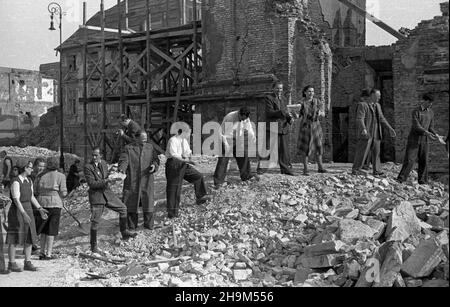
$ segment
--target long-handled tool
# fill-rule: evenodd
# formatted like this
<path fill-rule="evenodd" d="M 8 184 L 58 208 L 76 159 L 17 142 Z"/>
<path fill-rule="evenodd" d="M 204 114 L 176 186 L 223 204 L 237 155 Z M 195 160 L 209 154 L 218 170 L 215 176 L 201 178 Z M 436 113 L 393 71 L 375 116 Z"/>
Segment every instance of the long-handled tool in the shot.
<path fill-rule="evenodd" d="M 75 220 L 78 225 L 78 227 L 83 234 L 87 235 L 89 234 L 89 230 L 84 228 L 83 225 L 77 218 L 65 205 L 65 200 L 63 200 L 63 207 L 66 212 Z M 66 198 L 67 199 L 71 197 L 75 191 L 74 189 Z"/>

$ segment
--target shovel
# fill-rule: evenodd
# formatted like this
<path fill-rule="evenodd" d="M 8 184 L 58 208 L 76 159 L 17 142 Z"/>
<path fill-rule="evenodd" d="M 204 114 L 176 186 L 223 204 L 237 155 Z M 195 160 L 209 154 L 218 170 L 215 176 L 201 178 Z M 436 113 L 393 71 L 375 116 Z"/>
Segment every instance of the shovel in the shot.
<path fill-rule="evenodd" d="M 83 227 L 83 224 L 79 221 L 75 215 L 69 210 L 68 209 L 65 205 L 65 201 L 63 199 L 63 207 L 66 212 L 75 220 L 78 225 L 78 227 L 81 233 L 85 234 L 83 235 L 88 235 L 89 233 L 89 229 L 86 229 L 86 227 Z M 74 189 L 67 197 L 67 198 L 71 197 L 75 191 Z M 89 225 L 85 225 L 84 226 L 88 226 Z"/>

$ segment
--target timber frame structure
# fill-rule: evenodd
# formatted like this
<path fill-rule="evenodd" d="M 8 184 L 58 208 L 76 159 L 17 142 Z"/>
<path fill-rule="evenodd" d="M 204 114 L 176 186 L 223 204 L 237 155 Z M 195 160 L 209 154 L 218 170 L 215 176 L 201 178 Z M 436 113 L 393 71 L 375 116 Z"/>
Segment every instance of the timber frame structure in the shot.
<path fill-rule="evenodd" d="M 193 96 L 194 87 L 198 84 L 202 61 L 201 54 L 201 23 L 197 17 L 197 2 L 193 1 L 194 21 L 181 26 L 155 30 L 151 30 L 150 0 L 146 0 L 146 9 L 145 32 L 131 33 L 127 28 L 123 29 L 123 15 L 128 19 L 127 12 L 121 12 L 121 1 L 118 0 L 117 10 L 119 15 L 117 29 L 107 29 L 105 25 L 104 1 L 101 0 L 100 8 L 101 24 L 99 30 L 101 34 L 101 41 L 88 39 L 88 31 L 93 29 L 86 24 L 86 3 L 84 7 L 81 44 L 68 45 L 64 48 L 81 48 L 82 68 L 82 93 L 78 100 L 83 107 L 84 151 L 84 158 L 88 158 L 88 148 L 101 146 L 105 160 L 116 161 L 122 144 L 116 132 L 119 128 L 118 114 L 126 114 L 141 124 L 160 153 L 163 152 L 171 124 L 182 118 L 184 111 L 191 112 L 190 107 L 186 105 Z M 117 32 L 114 38 L 106 38 L 108 32 Z"/>

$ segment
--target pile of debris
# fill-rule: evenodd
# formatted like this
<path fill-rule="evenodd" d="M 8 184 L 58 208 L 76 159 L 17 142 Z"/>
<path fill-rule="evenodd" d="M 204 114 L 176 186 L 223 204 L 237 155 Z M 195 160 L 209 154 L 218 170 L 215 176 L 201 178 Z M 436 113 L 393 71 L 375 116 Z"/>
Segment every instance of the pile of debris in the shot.
<path fill-rule="evenodd" d="M 47 113 L 41 116 L 38 126 L 25 135 L 20 138 L 19 143 L 21 147 L 34 146 L 42 147 L 47 148 L 53 150 L 58 150 L 59 146 L 59 134 L 60 128 L 58 123 L 60 122 L 60 109 L 58 105 L 54 107 L 49 109 Z"/>
<path fill-rule="evenodd" d="M 80 267 L 86 270 L 91 278 L 98 279 L 105 286 L 129 285 L 134 286 L 248 286 L 393 287 L 448 286 L 448 249 L 449 205 L 448 186 L 438 182 L 423 187 L 413 183 L 402 185 L 391 179 L 399 168 L 392 164 L 387 166 L 388 178 L 356 177 L 350 175 L 348 169 L 334 169 L 330 174 L 307 177 L 287 177 L 275 174 L 264 174 L 259 182 L 242 183 L 232 176 L 228 185 L 212 192 L 213 200 L 205 206 L 196 206 L 192 187 L 184 188 L 181 218 L 168 222 L 163 202 L 157 212 L 158 227 L 153 231 L 140 231 L 137 238 L 124 243 L 118 237 L 104 236 L 100 245 L 105 257 L 97 260 L 88 257 L 80 260 Z M 78 194 L 75 206 L 87 206 L 83 211 L 89 212 L 85 194 Z M 69 252 L 74 258 L 84 251 L 79 246 L 76 251 Z M 112 215 L 113 226 L 117 232 L 117 215 Z M 114 186 L 114 191 L 120 195 L 120 186 Z M 210 174 L 213 170 L 209 165 L 210 159 L 206 159 Z M 157 177 L 164 174 L 161 169 Z"/>
<path fill-rule="evenodd" d="M 46 148 L 29 146 L 24 148 L 20 147 L 12 146 L 7 147 L 0 147 L 0 151 L 6 151 L 9 157 L 11 157 L 15 165 L 21 165 L 29 161 L 33 161 L 37 158 L 50 158 L 56 162 L 60 160 L 60 153 Z M 84 160 L 75 155 L 68 153 L 64 154 L 66 169 L 77 159 Z"/>

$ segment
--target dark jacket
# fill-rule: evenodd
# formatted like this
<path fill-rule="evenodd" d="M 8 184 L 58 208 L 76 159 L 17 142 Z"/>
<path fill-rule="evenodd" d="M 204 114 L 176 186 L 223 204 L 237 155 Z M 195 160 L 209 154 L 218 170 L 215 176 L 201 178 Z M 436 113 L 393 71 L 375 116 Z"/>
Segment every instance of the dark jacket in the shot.
<path fill-rule="evenodd" d="M 139 133 L 142 131 L 141 128 L 138 123 L 132 120 L 131 120 L 124 132 L 124 134 L 122 137 L 127 145 L 135 142 L 138 138 L 139 137 Z"/>
<path fill-rule="evenodd" d="M 123 201 L 126 205 L 129 212 L 137 212 L 138 205 L 142 201 L 144 212 L 153 212 L 154 194 L 154 178 L 153 174 L 150 174 L 150 169 L 153 164 L 156 168 L 155 172 L 157 171 L 160 163 L 158 155 L 154 148 L 150 143 L 140 144 L 134 143 L 125 147 L 120 157 L 119 164 L 119 170 L 127 175 L 127 176 L 124 182 L 123 193 Z"/>
<path fill-rule="evenodd" d="M 265 107 L 266 115 L 266 131 L 270 131 L 270 122 L 278 122 L 278 134 L 285 135 L 289 133 L 289 125 L 291 124 L 292 118 L 287 111 L 287 103 L 285 98 L 278 99 L 274 94 L 266 96 L 265 100 L 266 108 Z"/>
<path fill-rule="evenodd" d="M 361 138 L 363 130 L 366 129 L 369 135 L 369 138 L 374 138 L 376 130 L 374 129 L 379 129 L 380 139 L 383 139 L 382 128 L 381 126 L 383 125 L 389 129 L 393 129 L 392 128 L 389 123 L 384 116 L 381 106 L 378 102 L 376 105 L 376 109 L 372 111 L 372 106 L 366 102 L 359 102 L 357 109 L 356 121 L 357 125 L 357 137 Z M 378 118 L 379 125 L 377 125 L 375 114 Z M 373 111 L 378 111 L 374 113 Z"/>
<path fill-rule="evenodd" d="M 99 164 L 98 170 L 97 172 L 93 161 L 85 166 L 84 171 L 85 178 L 89 188 L 88 195 L 89 193 L 89 201 L 91 205 L 105 205 L 109 201 L 113 201 L 116 197 L 113 192 L 109 189 L 108 184 L 105 180 L 108 178 L 108 169 L 107 165 L 105 161 L 101 161 Z"/>
<path fill-rule="evenodd" d="M 420 137 L 425 135 L 426 132 L 429 132 L 433 134 L 437 134 L 434 128 L 434 113 L 431 109 L 427 110 L 422 110 L 420 106 L 413 111 L 412 116 L 412 125 L 411 130 L 409 135 L 409 139 L 414 141 L 418 141 Z"/>

